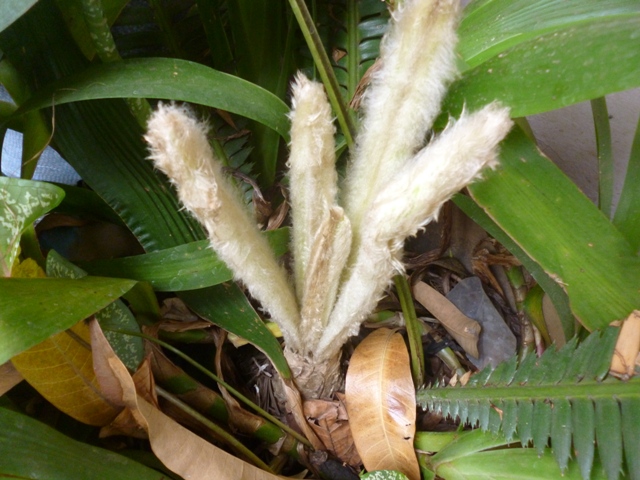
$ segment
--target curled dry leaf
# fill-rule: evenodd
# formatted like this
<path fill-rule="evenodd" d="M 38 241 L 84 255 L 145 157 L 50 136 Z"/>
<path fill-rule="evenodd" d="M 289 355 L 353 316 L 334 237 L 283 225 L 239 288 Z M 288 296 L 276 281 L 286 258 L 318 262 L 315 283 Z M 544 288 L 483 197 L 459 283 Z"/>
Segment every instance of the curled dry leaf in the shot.
<path fill-rule="evenodd" d="M 458 308 L 445 297 L 424 282 L 418 282 L 413 288 L 415 299 L 434 315 L 451 335 L 460 345 L 465 351 L 475 358 L 479 358 L 478 344 L 481 328 L 479 323 L 463 314 Z"/>
<path fill-rule="evenodd" d="M 311 427 L 325 446 L 326 449 L 342 461 L 354 467 L 358 467 L 362 462 L 355 447 L 349 424 L 349 418 L 345 407 L 344 394 L 336 393 L 337 400 L 333 401 L 318 399 L 304 401 L 303 407 L 305 415 Z"/>
<path fill-rule="evenodd" d="M 402 472 L 411 480 L 418 480 L 420 476 L 419 467 L 413 445 L 415 432 L 416 410 L 415 391 L 411 375 L 408 352 L 402 336 L 392 330 L 381 328 L 370 334 L 354 351 L 346 377 L 346 402 L 352 433 L 356 447 L 366 469 L 370 471 L 379 470 L 396 470 Z"/>
<path fill-rule="evenodd" d="M 633 376 L 638 359 L 640 350 L 640 310 L 634 310 L 628 317 L 622 325 L 615 349 L 612 359 L 610 371 L 614 375 L 626 378 Z"/>

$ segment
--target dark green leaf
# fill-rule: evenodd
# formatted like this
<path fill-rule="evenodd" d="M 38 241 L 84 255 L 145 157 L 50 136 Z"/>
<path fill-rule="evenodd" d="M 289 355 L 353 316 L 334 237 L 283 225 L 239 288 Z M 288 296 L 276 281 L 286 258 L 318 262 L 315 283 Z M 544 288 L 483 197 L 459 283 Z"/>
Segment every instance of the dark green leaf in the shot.
<path fill-rule="evenodd" d="M 563 473 L 567 468 L 570 456 L 572 424 L 571 423 L 571 405 L 567 399 L 558 399 L 554 404 L 551 413 L 551 445 L 554 456 Z"/>
<path fill-rule="evenodd" d="M 574 437 L 574 453 L 584 479 L 590 478 L 594 458 L 595 446 L 595 421 L 594 406 L 592 400 L 587 398 L 575 398 L 571 400 L 572 412 L 572 425 Z"/>
<path fill-rule="evenodd" d="M 4 363 L 15 355 L 70 327 L 102 309 L 131 289 L 136 282 L 132 280 L 113 279 L 97 277 L 86 277 L 78 280 L 50 278 L 35 279 L 7 278 L 0 279 L 0 363 Z"/>
<path fill-rule="evenodd" d="M 618 478 L 612 474 L 621 468 L 622 455 L 634 456 L 634 448 L 639 440 L 632 427 L 628 429 L 630 452 L 624 439 L 623 426 L 629 420 L 633 426 L 637 422 L 631 419 L 639 414 L 640 400 L 640 378 L 625 382 L 612 378 L 601 380 L 603 365 L 609 366 L 619 331 L 618 328 L 609 327 L 603 332 L 594 332 L 576 348 L 575 338 L 559 351 L 550 348 L 538 363 L 534 355 L 528 355 L 511 380 L 498 381 L 498 377 L 503 377 L 499 368 L 495 370 L 497 378 L 485 374 L 491 367 L 475 377 L 485 378 L 480 382 L 469 381 L 465 387 L 435 387 L 418 391 L 417 398 L 421 406 L 442 412 L 444 405 L 452 411 L 469 412 L 468 418 L 460 418 L 461 422 L 482 423 L 483 407 L 502 408 L 502 430 L 509 435 L 517 424 L 515 438 L 526 444 L 532 439 L 538 453 L 543 454 L 551 434 L 551 446 L 561 468 L 573 468 L 568 461 L 572 439 L 579 468 L 587 480 L 594 461 L 594 438 L 598 440 L 599 456 L 610 478 Z M 540 370 L 558 370 L 571 372 L 558 383 L 558 375 L 540 374 Z M 518 411 L 513 413 L 516 402 Z"/>
<path fill-rule="evenodd" d="M 235 284 L 229 284 L 225 283 L 216 287 L 181 292 L 180 297 L 199 315 L 227 330 L 245 339 L 263 351 L 270 359 L 280 374 L 286 378 L 291 378 L 291 372 L 282 352 L 282 348 L 275 337 L 265 326 L 263 322 L 250 304 L 246 301 L 246 297 Z"/>
<path fill-rule="evenodd" d="M 131 372 L 136 371 L 144 356 L 144 345 L 141 338 L 116 334 L 109 330 L 113 329 L 140 332 L 140 327 L 131 312 L 119 298 L 94 315 L 104 330 L 104 334 L 116 354 Z M 64 258 L 52 249 L 47 256 L 47 277 L 76 279 L 86 277 L 87 273 Z"/>
<path fill-rule="evenodd" d="M 148 281 L 158 291 L 174 291 L 193 290 L 215 285 L 232 280 L 233 274 L 211 249 L 207 239 L 138 256 L 109 260 L 103 260 L 80 264 L 83 268 L 93 275 L 135 279 L 141 281 Z M 265 233 L 277 257 L 283 254 L 288 250 L 289 236 L 288 229 L 285 228 Z"/>
<path fill-rule="evenodd" d="M 161 480 L 167 478 L 162 473 L 155 471 L 116 453 L 71 439 L 50 427 L 27 416 L 4 408 L 0 408 L 0 473 L 11 477 L 37 480 L 61 480 L 98 478 L 114 480 Z"/>
<path fill-rule="evenodd" d="M 34 109 L 84 100 L 114 98 L 151 98 L 191 102 L 235 113 L 257 121 L 273 129 L 286 139 L 288 138 L 289 123 L 286 115 L 289 110 L 285 103 L 269 92 L 244 80 L 212 69 L 203 65 L 179 59 L 159 58 L 142 58 L 125 60 L 89 68 L 77 74 L 63 79 L 37 92 L 34 97 L 21 107 L 21 113 Z"/>
<path fill-rule="evenodd" d="M 620 398 L 622 418 L 622 426 L 624 449 L 627 452 L 636 452 L 640 451 L 640 399 L 636 398 Z M 630 478 L 633 480 L 640 478 L 640 456 L 629 453 L 625 455 L 627 470 L 631 473 Z"/>
<path fill-rule="evenodd" d="M 640 185 L 640 119 L 637 125 L 635 134 L 628 163 L 623 187 L 613 221 L 615 225 L 625 236 L 637 253 L 640 249 L 640 188 L 637 187 Z"/>

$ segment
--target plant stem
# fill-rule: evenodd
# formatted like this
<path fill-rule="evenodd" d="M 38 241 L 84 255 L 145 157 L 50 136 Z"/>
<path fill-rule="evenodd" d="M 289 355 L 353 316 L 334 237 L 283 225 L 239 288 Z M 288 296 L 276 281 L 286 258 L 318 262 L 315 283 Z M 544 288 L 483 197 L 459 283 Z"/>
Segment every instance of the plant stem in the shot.
<path fill-rule="evenodd" d="M 305 445 L 311 447 L 310 442 L 303 436 L 254 403 L 233 387 L 213 373 L 178 349 L 169 344 L 151 336 L 146 334 L 135 332 L 115 329 L 103 328 L 106 330 L 127 335 L 136 336 L 143 338 L 159 345 L 174 353 L 210 378 L 224 387 L 239 400 L 254 411 L 279 427 L 284 431 Z"/>
<path fill-rule="evenodd" d="M 598 204 L 603 213 L 610 219 L 612 211 L 613 185 L 613 158 L 611 138 L 611 132 L 607 107 L 605 97 L 601 97 L 591 100 L 591 106 L 593 115 L 597 144 L 598 168 L 599 175 L 598 192 Z"/>
<path fill-rule="evenodd" d="M 158 395 L 166 400 L 212 431 L 218 437 L 222 439 L 238 453 L 248 459 L 256 466 L 271 473 L 275 473 L 272 469 L 243 444 L 236 439 L 233 435 L 198 412 L 165 390 L 161 387 L 156 385 L 155 390 Z"/>
<path fill-rule="evenodd" d="M 397 291 L 406 325 L 407 332 L 411 357 L 411 363 L 412 375 L 414 383 L 418 387 L 424 384 L 424 366 L 425 362 L 424 355 L 424 351 L 422 347 L 422 328 L 417 318 L 410 287 L 406 278 L 402 273 L 394 277 L 394 282 Z"/>
<path fill-rule="evenodd" d="M 640 249 L 640 188 L 637 186 L 640 185 L 640 119 L 639 119 L 632 145 L 627 168 L 623 187 L 613 221 L 614 225 L 623 233 L 636 252 Z"/>
<path fill-rule="evenodd" d="M 340 93 L 340 88 L 328 56 L 323 46 L 313 20 L 304 0 L 289 0 L 293 12 L 298 22 L 311 53 L 323 83 L 327 92 L 327 95 L 335 113 L 348 146 L 352 148 L 354 144 L 354 138 L 356 130 L 345 103 Z"/>

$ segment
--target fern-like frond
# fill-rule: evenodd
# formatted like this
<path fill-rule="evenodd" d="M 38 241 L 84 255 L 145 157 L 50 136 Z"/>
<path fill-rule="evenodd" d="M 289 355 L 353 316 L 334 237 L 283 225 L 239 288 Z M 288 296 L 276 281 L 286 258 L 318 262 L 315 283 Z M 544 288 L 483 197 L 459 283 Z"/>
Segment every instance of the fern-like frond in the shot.
<path fill-rule="evenodd" d="M 550 348 L 540 358 L 529 354 L 519 366 L 515 357 L 493 369 L 489 367 L 473 376 L 465 387 L 446 387 L 440 386 L 419 390 L 417 398 L 421 406 L 492 432 L 502 430 L 508 440 L 518 439 L 524 446 L 531 442 L 541 455 L 550 438 L 554 455 L 561 469 L 565 470 L 572 455 L 571 444 L 584 480 L 589 479 L 595 452 L 595 445 L 609 480 L 617 479 L 622 468 L 624 456 L 627 471 L 632 479 L 640 479 L 640 378 L 625 382 L 607 376 L 619 329 L 611 327 L 603 331 L 596 331 L 579 344 L 575 338 L 560 350 Z"/>

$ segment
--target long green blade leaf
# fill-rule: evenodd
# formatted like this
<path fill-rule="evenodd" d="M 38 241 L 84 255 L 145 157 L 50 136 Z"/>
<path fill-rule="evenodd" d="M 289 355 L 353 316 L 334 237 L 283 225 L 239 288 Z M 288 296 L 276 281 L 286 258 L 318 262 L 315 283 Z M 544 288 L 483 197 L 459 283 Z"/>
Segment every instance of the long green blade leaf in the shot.
<path fill-rule="evenodd" d="M 48 278 L 36 279 L 8 278 L 0 279 L 0 365 L 15 355 L 70 327 L 109 305 L 133 287 L 136 282 L 132 280 L 115 279 L 96 277 L 85 277 L 77 280 L 69 279 Z"/>
<path fill-rule="evenodd" d="M 93 99 L 118 98 L 151 98 L 192 102 L 238 114 L 257 121 L 275 130 L 284 138 L 288 138 L 289 123 L 286 116 L 289 110 L 285 103 L 269 92 L 240 78 L 217 71 L 200 64 L 180 59 L 156 58 L 139 58 L 95 66 L 59 81 L 34 94 L 34 97 L 23 105 L 19 113 L 48 106 Z"/>
<path fill-rule="evenodd" d="M 636 252 L 640 249 L 640 188 L 637 186 L 640 185 L 640 119 L 637 125 L 632 146 L 622 191 L 613 221 L 616 226 L 625 236 Z"/>
<path fill-rule="evenodd" d="M 164 474 L 145 467 L 141 464 L 113 452 L 71 439 L 50 427 L 27 416 L 4 408 L 0 408 L 0 475 L 6 475 L 12 478 L 20 478 L 36 480 L 63 480 L 87 478 L 100 478 L 114 480 L 160 480 L 168 478 Z"/>
<path fill-rule="evenodd" d="M 624 237 L 554 164 L 542 155 L 521 130 L 516 130 L 503 142 L 500 168 L 486 174 L 486 180 L 469 187 L 471 195 L 492 219 L 498 225 L 568 293 L 575 316 L 590 330 L 607 326 L 612 321 L 625 318 L 640 304 L 640 260 Z"/>
<path fill-rule="evenodd" d="M 469 66 L 474 67 L 505 50 L 543 34 L 604 20 L 624 19 L 640 13 L 640 6 L 636 0 L 489 0 L 472 2 L 465 11 L 459 29 L 460 42 L 457 49 Z"/>
<path fill-rule="evenodd" d="M 202 240 L 138 256 L 107 260 L 102 260 L 86 263 L 80 266 L 93 275 L 134 279 L 140 281 L 149 281 L 156 291 L 178 291 L 198 289 L 219 284 L 233 279 L 232 273 L 210 247 L 208 240 Z M 287 251 L 289 239 L 288 229 L 281 229 L 265 233 L 277 256 L 283 255 Z"/>
<path fill-rule="evenodd" d="M 276 338 L 264 325 L 257 313 L 250 304 L 246 303 L 246 299 L 237 285 L 224 283 L 215 288 L 211 288 L 181 292 L 180 296 L 196 313 L 227 330 L 245 339 L 263 351 L 270 359 L 280 374 L 285 378 L 291 378 L 292 374 L 282 352 L 282 348 Z"/>
<path fill-rule="evenodd" d="M 463 104 L 472 111 L 496 99 L 509 108 L 513 117 L 521 117 L 550 110 L 635 87 L 640 86 L 640 36 L 636 35 L 640 28 L 640 12 L 621 18 L 605 18 L 539 36 L 518 44 L 466 72 L 461 80 L 453 84 L 445 103 L 445 111 L 455 114 L 462 110 Z"/>

